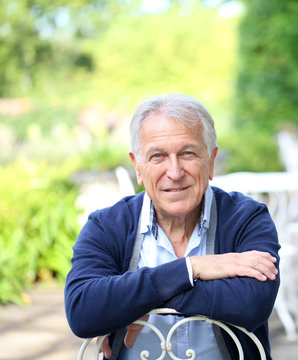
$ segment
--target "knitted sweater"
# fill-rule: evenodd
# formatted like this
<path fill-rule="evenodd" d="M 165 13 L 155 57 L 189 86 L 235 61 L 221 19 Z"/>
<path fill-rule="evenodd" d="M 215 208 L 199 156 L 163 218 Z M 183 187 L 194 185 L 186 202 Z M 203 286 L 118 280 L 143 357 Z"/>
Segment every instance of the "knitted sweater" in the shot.
<path fill-rule="evenodd" d="M 264 346 L 267 358 L 271 360 L 267 321 L 273 308 L 279 285 L 279 277 L 274 281 L 261 282 L 253 278 L 239 277 L 208 281 L 197 280 L 193 288 L 189 281 L 185 258 L 181 258 L 154 268 L 143 267 L 134 272 L 128 271 L 143 201 L 143 193 L 124 198 L 113 206 L 92 213 L 81 231 L 73 248 L 72 268 L 67 277 L 65 289 L 65 303 L 67 319 L 72 330 L 79 337 L 87 338 L 114 332 L 118 329 L 131 323 L 153 309 L 163 307 L 172 308 L 186 315 L 199 314 L 240 326 L 254 332 Z M 251 250 L 266 251 L 277 258 L 279 247 L 276 230 L 266 206 L 236 192 L 228 193 L 213 187 L 217 209 L 217 224 L 214 253 L 243 252 Z M 235 331 L 243 346 L 245 359 L 258 359 L 255 346 L 247 336 Z M 237 359 L 237 349 L 227 334 L 223 334 L 232 359 Z"/>

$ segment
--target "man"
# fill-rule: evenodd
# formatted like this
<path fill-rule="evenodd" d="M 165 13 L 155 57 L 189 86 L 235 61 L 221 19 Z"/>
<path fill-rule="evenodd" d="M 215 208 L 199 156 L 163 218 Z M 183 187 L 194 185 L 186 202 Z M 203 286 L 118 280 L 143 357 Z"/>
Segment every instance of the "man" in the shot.
<path fill-rule="evenodd" d="M 131 123 L 131 148 L 130 157 L 135 168 L 138 183 L 145 186 L 145 192 L 123 199 L 113 206 L 93 213 L 80 233 L 74 248 L 72 267 L 67 279 L 65 291 L 66 314 L 70 325 L 75 334 L 81 337 L 91 337 L 111 333 L 102 347 L 106 358 L 123 359 L 136 359 L 143 348 L 149 349 L 152 356 L 159 356 L 153 335 L 148 329 L 129 325 L 155 308 L 172 308 L 185 315 L 199 314 L 247 328 L 255 333 L 264 346 L 267 358 L 271 360 L 267 320 L 272 310 L 279 286 L 278 263 L 279 246 L 275 227 L 265 206 L 239 193 L 227 193 L 217 188 L 209 187 L 209 181 L 213 178 L 215 158 L 218 150 L 213 120 L 202 104 L 192 97 L 181 95 L 166 95 L 145 100 L 136 110 Z M 174 353 L 183 358 L 188 347 L 195 348 L 198 358 L 209 359 L 238 359 L 238 352 L 230 338 L 206 323 L 196 322 L 183 326 L 173 339 Z M 244 349 L 245 359 L 258 359 L 256 348 L 246 336 L 236 331 Z M 148 321 L 158 325 L 165 334 L 177 319 L 172 316 L 151 316 Z M 128 327 L 123 346 L 121 335 L 119 347 L 119 328 Z M 136 271 L 130 271 L 131 258 L 136 259 Z"/>

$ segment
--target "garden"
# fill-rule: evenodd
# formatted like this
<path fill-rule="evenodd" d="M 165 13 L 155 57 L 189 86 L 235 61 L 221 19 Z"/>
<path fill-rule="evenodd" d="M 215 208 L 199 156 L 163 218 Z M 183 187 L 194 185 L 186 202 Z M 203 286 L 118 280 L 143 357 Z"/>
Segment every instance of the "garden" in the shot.
<path fill-rule="evenodd" d="M 279 171 L 283 169 L 279 156 L 276 138 L 277 131 L 285 127 L 298 128 L 298 76 L 297 27 L 298 3 L 292 0 L 238 1 L 161 1 L 162 7 L 146 9 L 142 1 L 41 0 L 33 2 L 25 0 L 6 0 L 0 2 L 0 295 L 0 304 L 12 302 L 23 304 L 29 302 L 28 289 L 37 283 L 48 284 L 52 282 L 63 284 L 71 265 L 72 248 L 81 226 L 78 220 L 82 210 L 76 203 L 81 187 L 74 179 L 74 174 L 82 172 L 98 172 L 113 171 L 119 164 L 129 169 L 129 121 L 136 105 L 147 96 L 172 92 L 189 94 L 201 100 L 213 115 L 218 134 L 220 151 L 224 160 L 223 171 Z"/>

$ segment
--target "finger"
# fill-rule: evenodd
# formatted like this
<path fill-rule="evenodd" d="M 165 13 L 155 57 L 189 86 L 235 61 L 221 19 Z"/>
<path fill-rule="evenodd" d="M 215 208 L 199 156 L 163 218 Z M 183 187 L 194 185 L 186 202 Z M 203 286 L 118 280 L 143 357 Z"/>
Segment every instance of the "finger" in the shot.
<path fill-rule="evenodd" d="M 261 266 L 264 266 L 264 268 L 269 270 L 271 272 L 276 275 L 278 274 L 278 270 L 274 263 L 270 260 L 263 258 L 261 264 Z"/>
<path fill-rule="evenodd" d="M 110 359 L 112 355 L 112 351 L 109 345 L 107 345 L 107 346 L 103 352 L 106 359 Z"/>
<path fill-rule="evenodd" d="M 124 343 L 126 347 L 131 348 L 132 348 L 137 337 L 143 328 L 143 326 L 138 324 L 131 324 L 128 326 L 128 330 L 124 339 Z M 149 315 L 146 315 L 142 317 L 141 316 L 140 320 L 147 321 L 149 317 Z"/>
<path fill-rule="evenodd" d="M 249 277 L 254 278 L 260 281 L 265 281 L 268 279 L 272 280 L 272 281 L 276 279 L 276 274 L 273 272 L 266 266 L 260 263 L 259 264 L 255 264 L 252 266 L 239 266 L 237 273 L 238 273 L 238 276 L 245 276 Z"/>
<path fill-rule="evenodd" d="M 271 280 L 275 280 L 278 273 L 278 270 L 271 261 L 265 260 L 264 259 L 261 261 L 259 261 L 255 267 L 255 270 L 259 271 L 263 275 Z"/>
<path fill-rule="evenodd" d="M 274 264 L 277 262 L 277 258 L 273 256 L 268 252 L 265 252 L 253 250 L 254 251 L 247 252 L 245 253 L 249 253 L 253 256 L 257 256 L 256 257 L 265 259 L 269 261 Z"/>
<path fill-rule="evenodd" d="M 257 255 L 253 260 L 252 266 L 253 268 L 261 273 L 268 278 L 272 280 L 275 280 L 278 273 L 278 270 L 274 264 L 277 260 L 274 256 L 273 258 L 269 253 L 257 253 Z"/>
<path fill-rule="evenodd" d="M 104 339 L 104 340 L 99 351 L 104 353 L 105 358 L 110 359 L 110 358 L 112 354 L 112 353 L 111 349 L 109 345 L 108 336 Z M 97 338 L 97 343 L 99 339 L 100 338 Z"/>
<path fill-rule="evenodd" d="M 268 268 L 269 270 L 275 274 L 279 273 L 275 265 L 277 259 L 269 254 L 269 253 L 257 251 L 250 251 L 248 252 L 240 253 L 235 257 L 239 257 L 237 261 L 239 265 L 244 265 L 257 269 L 260 267 Z"/>
<path fill-rule="evenodd" d="M 124 339 L 124 343 L 127 348 L 132 348 L 137 337 L 141 330 L 142 330 L 143 326 L 139 325 L 136 325 L 132 328 L 128 328 L 128 330 Z"/>
<path fill-rule="evenodd" d="M 267 280 L 267 276 L 265 275 L 261 272 L 255 269 L 251 268 L 246 269 L 245 268 L 244 273 L 247 273 L 243 276 L 251 277 L 263 282 Z"/>

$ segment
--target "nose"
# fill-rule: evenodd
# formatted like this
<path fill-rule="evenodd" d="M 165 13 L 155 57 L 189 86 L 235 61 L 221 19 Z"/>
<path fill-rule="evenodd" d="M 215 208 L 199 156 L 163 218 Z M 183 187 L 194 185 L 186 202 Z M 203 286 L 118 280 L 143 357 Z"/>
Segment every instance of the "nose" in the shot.
<path fill-rule="evenodd" d="M 166 173 L 169 178 L 174 181 L 180 180 L 184 175 L 184 169 L 182 165 L 179 160 L 176 156 L 172 156 L 174 157 L 169 157 L 167 167 L 167 171 Z"/>

